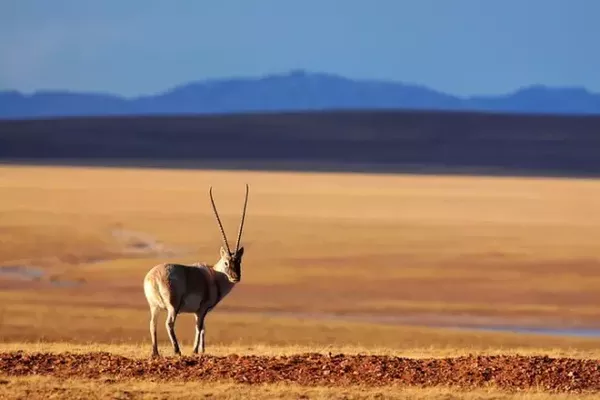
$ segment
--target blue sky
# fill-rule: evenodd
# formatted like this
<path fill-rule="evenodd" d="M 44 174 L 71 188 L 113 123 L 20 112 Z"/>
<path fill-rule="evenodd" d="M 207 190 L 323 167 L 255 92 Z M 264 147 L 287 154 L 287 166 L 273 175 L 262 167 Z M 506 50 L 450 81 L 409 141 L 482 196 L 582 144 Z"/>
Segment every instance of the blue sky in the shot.
<path fill-rule="evenodd" d="M 188 81 L 235 76 L 255 76 L 301 68 L 313 71 L 335 73 L 352 78 L 386 79 L 421 84 L 456 95 L 496 94 L 511 92 L 524 85 L 581 86 L 600 93 L 600 0 L 312 0 L 176 0 L 1 0 L 0 5 L 0 89 L 15 89 L 27 92 L 42 89 L 61 89 L 109 92 L 130 96 L 155 93 Z"/>

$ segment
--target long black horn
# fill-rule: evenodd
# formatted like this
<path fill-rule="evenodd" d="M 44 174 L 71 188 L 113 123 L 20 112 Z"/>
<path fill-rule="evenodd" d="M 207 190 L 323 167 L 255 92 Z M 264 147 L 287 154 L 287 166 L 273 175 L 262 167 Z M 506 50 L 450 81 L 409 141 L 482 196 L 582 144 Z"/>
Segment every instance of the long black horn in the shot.
<path fill-rule="evenodd" d="M 237 240 L 235 248 L 236 248 L 236 253 L 239 249 L 239 247 L 243 229 L 243 227 L 245 219 L 246 210 L 248 198 L 248 192 L 249 188 L 247 183 L 246 188 L 244 205 L 240 225 L 239 227 Z"/>
<path fill-rule="evenodd" d="M 231 254 L 231 253 L 226 236 L 223 226 L 219 217 L 219 215 L 213 198 L 212 191 L 212 185 L 209 190 L 210 199 L 212 204 L 213 210 L 217 220 L 222 237 L 223 241 L 223 243 L 228 252 Z"/>

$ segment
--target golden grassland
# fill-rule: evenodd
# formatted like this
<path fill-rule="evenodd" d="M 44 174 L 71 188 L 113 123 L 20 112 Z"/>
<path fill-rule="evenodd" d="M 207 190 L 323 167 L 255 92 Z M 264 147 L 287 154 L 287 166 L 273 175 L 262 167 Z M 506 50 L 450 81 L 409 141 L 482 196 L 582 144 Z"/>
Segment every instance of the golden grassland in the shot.
<path fill-rule="evenodd" d="M 391 354 L 408 357 L 445 357 L 466 354 L 512 354 L 564 356 L 580 358 L 600 358 L 600 339 L 472 331 L 466 330 L 375 324 L 370 323 L 289 318 L 220 312 L 216 310 L 207 317 L 206 343 L 208 354 L 287 354 L 312 351 L 353 354 L 361 353 Z M 15 305 L 5 310 L 2 321 L 2 340 L 0 350 L 50 351 L 55 352 L 72 351 L 105 350 L 133 357 L 147 358 L 151 350 L 148 331 L 148 316 L 145 310 L 111 309 L 51 305 L 28 311 L 26 307 Z M 192 315 L 179 316 L 176 329 L 184 354 L 190 354 L 194 335 L 194 323 Z M 167 356 L 173 355 L 163 323 L 158 330 L 161 353 Z"/>
<path fill-rule="evenodd" d="M 149 353 L 148 312 L 141 285 L 145 272 L 158 262 L 217 261 L 220 238 L 207 193 L 210 184 L 231 242 L 235 241 L 245 182 L 251 186 L 243 243 L 246 248 L 241 284 L 207 317 L 207 352 L 216 354 L 237 353 L 282 354 L 307 351 L 390 353 L 413 357 L 511 353 L 600 358 L 600 339 L 482 332 L 406 325 L 469 323 L 543 325 L 597 326 L 600 320 L 600 201 L 600 180 L 563 179 L 261 172 L 0 166 L 0 266 L 36 267 L 44 274 L 40 277 L 0 274 L 0 350 L 23 349 L 30 351 L 82 351 L 102 349 L 142 358 Z M 98 391 L 104 397 L 186 397 L 187 390 L 145 382 L 129 382 L 98 388 L 90 381 L 59 382 L 40 378 L 20 378 L 0 386 L 0 396 L 26 392 L 32 385 L 48 396 L 75 397 Z M 218 398 L 244 394 L 244 398 L 280 397 L 291 392 L 315 398 L 340 397 L 339 391 L 290 387 L 239 388 L 234 384 L 208 388 L 199 383 L 198 391 Z M 471 392 L 460 395 L 446 389 L 390 391 L 353 388 L 347 398 L 376 398 L 378 393 L 397 394 L 399 398 L 549 398 L 540 393 L 502 394 L 495 392 Z M 182 314 L 175 328 L 187 354 L 194 334 L 193 317 Z M 158 330 L 163 354 L 171 354 L 162 322 Z M 385 324 L 373 316 L 406 318 L 402 324 Z M 351 321 L 328 318 L 333 314 L 365 317 Z"/>
<path fill-rule="evenodd" d="M 219 308 L 234 311 L 271 311 L 399 315 L 498 316 L 533 320 L 563 318 L 572 323 L 598 321 L 600 298 L 600 246 L 596 245 L 600 232 L 600 180 L 410 176 L 122 169 L 0 166 L 0 265 L 36 265 L 48 274 L 39 281 L 6 281 L 0 285 L 25 304 L 75 304 L 82 306 L 146 308 L 140 284 L 148 268 L 161 261 L 216 261 L 220 239 L 208 198 L 208 185 L 214 185 L 216 200 L 232 242 L 235 236 L 243 199 L 243 183 L 250 183 L 250 197 L 243 241 L 246 249 L 242 282 Z M 113 236 L 115 229 L 141 233 L 143 240 L 156 240 L 179 254 L 123 254 L 123 243 Z M 52 288 L 47 279 L 85 280 L 81 286 Z"/>
<path fill-rule="evenodd" d="M 230 383 L 212 383 L 176 382 L 168 384 L 143 380 L 132 380 L 113 382 L 79 379 L 58 380 L 45 377 L 4 378 L 0 377 L 0 399 L 91 399 L 100 398 L 123 399 L 194 399 L 202 398 L 219 399 L 323 399 L 390 399 L 419 400 L 423 399 L 444 400 L 464 399 L 469 400 L 536 400 L 549 399 L 553 400 L 596 399 L 596 394 L 551 394 L 540 391 L 531 391 L 511 393 L 503 392 L 492 388 L 477 390 L 458 390 L 454 388 L 424 388 L 384 387 L 378 388 L 355 386 L 341 388 L 319 387 L 305 387 L 289 384 L 252 386 Z"/>
<path fill-rule="evenodd" d="M 438 344 L 422 345 L 389 345 L 385 347 L 377 345 L 351 343 L 328 343 L 312 342 L 288 344 L 253 343 L 234 342 L 230 344 L 212 343 L 206 349 L 207 355 L 224 356 L 232 354 L 266 356 L 276 357 L 310 353 L 355 355 L 359 354 L 376 355 L 383 355 L 416 359 L 429 359 L 455 357 L 470 355 L 492 356 L 497 355 L 546 356 L 557 358 L 566 357 L 576 359 L 600 359 L 600 349 L 597 341 L 573 340 L 539 341 L 540 337 L 532 337 L 529 342 L 523 341 L 514 346 L 502 342 L 502 338 L 489 337 L 485 344 L 471 344 L 460 341 L 456 345 L 452 339 L 445 345 Z M 32 341 L 12 341 L 0 343 L 0 352 L 50 353 L 59 354 L 69 353 L 82 354 L 93 352 L 106 352 L 134 359 L 148 359 L 151 349 L 146 342 L 112 343 L 86 342 L 78 343 L 40 340 L 36 342 Z M 435 333 L 423 328 L 408 328 L 406 332 L 399 334 L 399 341 L 414 335 Z M 163 357 L 178 358 L 172 352 L 169 344 L 165 342 L 161 348 Z M 187 341 L 182 351 L 184 356 L 191 356 L 191 341 Z M 466 333 L 467 338 L 474 338 L 472 334 Z M 428 341 L 433 342 L 434 336 L 429 336 Z M 483 341 L 487 338 L 478 338 Z"/>

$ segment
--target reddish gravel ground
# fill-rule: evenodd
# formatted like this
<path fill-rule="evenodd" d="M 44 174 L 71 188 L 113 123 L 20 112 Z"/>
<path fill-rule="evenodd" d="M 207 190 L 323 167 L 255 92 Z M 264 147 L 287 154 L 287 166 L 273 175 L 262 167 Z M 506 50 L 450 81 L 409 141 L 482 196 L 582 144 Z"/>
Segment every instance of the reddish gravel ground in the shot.
<path fill-rule="evenodd" d="M 132 378 L 158 380 L 203 380 L 207 381 L 226 380 L 250 384 L 286 382 L 312 386 L 316 385 L 335 386 L 354 384 L 377 386 L 393 384 L 416 386 L 451 386 L 463 388 L 474 388 L 490 386 L 511 390 L 534 388 L 557 392 L 577 392 L 600 391 L 600 360 L 584 360 L 563 358 L 511 356 L 469 356 L 441 359 L 412 359 L 384 356 L 362 355 L 337 355 L 303 354 L 279 357 L 230 355 L 225 357 L 208 356 L 149 359 L 132 359 L 104 352 L 83 354 L 54 354 L 12 352 L 0 354 L 0 374 L 7 376 L 44 375 L 58 377 L 99 378 L 117 380 Z"/>

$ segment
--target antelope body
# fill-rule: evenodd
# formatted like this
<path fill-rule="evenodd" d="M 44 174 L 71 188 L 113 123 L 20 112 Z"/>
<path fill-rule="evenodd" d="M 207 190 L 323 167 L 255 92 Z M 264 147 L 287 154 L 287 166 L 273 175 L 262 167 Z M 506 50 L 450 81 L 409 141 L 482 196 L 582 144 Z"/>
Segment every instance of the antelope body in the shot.
<path fill-rule="evenodd" d="M 166 328 L 175 354 L 182 355 L 174 330 L 176 316 L 181 313 L 195 313 L 196 325 L 196 332 L 193 349 L 193 353 L 197 354 L 200 347 L 202 354 L 205 350 L 205 317 L 233 288 L 241 280 L 241 266 L 244 248 L 239 246 L 243 228 L 248 197 L 248 185 L 246 185 L 246 194 L 235 250 L 231 251 L 213 199 L 211 186 L 209 193 L 212 205 L 223 240 L 223 245 L 220 250 L 220 259 L 213 265 L 202 263 L 188 265 L 173 263 L 165 263 L 154 266 L 146 275 L 144 279 L 144 292 L 150 308 L 150 331 L 152 342 L 152 356 L 158 356 L 157 333 L 157 316 L 160 310 L 167 310 Z"/>

